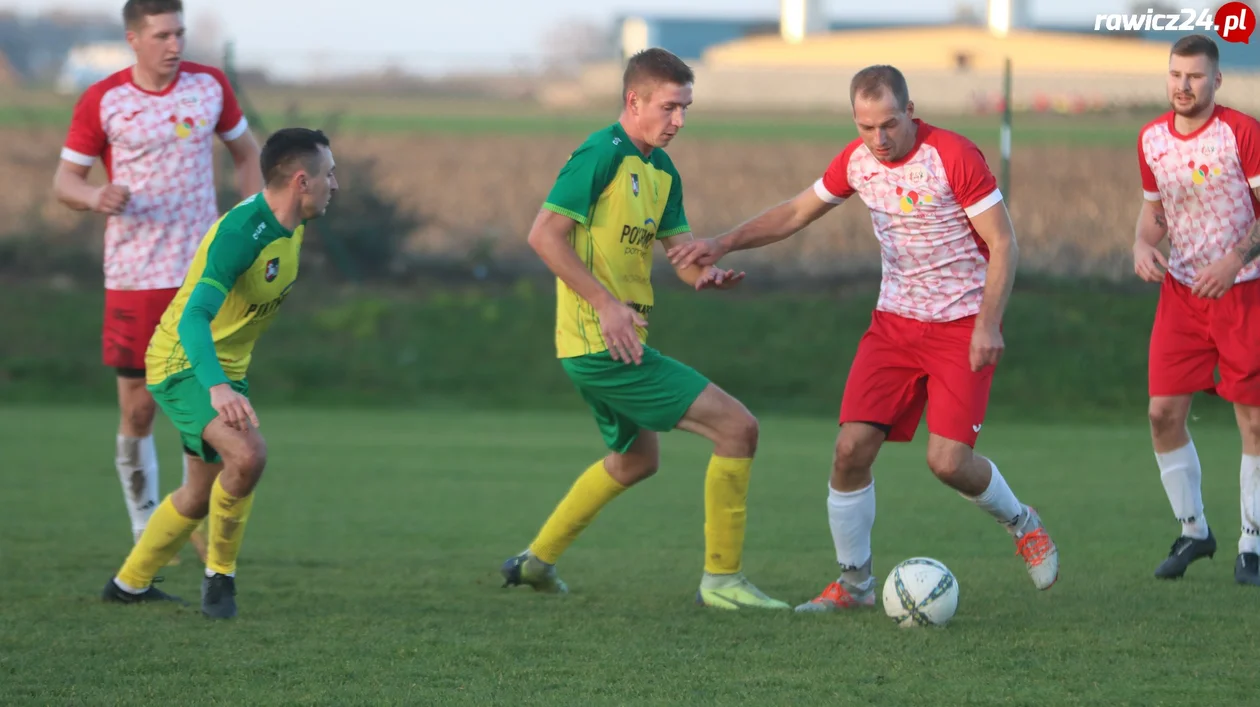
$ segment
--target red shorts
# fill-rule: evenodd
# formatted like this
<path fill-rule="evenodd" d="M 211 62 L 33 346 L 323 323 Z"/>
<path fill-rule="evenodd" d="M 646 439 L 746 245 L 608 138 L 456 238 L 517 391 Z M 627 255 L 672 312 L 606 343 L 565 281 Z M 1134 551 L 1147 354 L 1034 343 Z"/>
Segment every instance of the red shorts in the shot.
<path fill-rule="evenodd" d="M 137 374 L 144 370 L 145 353 L 151 338 L 169 304 L 179 288 L 157 290 L 105 290 L 105 305 L 102 347 L 104 365 L 118 369 L 129 369 L 128 373 Z"/>
<path fill-rule="evenodd" d="M 1149 348 L 1149 395 L 1154 396 L 1180 396 L 1202 391 L 1218 395 L 1229 402 L 1260 407 L 1260 280 L 1235 284 L 1218 301 L 1194 296 L 1191 288 L 1166 275 L 1161 287 Z M 1219 384 L 1215 375 L 1219 366 Z"/>
<path fill-rule="evenodd" d="M 913 439 L 926 406 L 928 432 L 974 447 L 987 409 L 994 367 L 989 365 L 977 373 L 970 368 L 970 345 L 975 323 L 975 316 L 944 323 L 921 322 L 878 310 L 873 313 L 870 326 L 860 341 L 846 383 L 839 422 L 865 422 L 889 427 L 888 442 L 907 442 Z"/>

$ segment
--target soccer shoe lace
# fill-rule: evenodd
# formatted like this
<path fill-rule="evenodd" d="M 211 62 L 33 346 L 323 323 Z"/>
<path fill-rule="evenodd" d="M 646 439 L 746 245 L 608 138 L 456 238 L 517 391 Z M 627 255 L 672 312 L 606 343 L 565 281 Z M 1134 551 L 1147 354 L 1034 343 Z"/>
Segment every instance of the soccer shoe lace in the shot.
<path fill-rule="evenodd" d="M 1036 566 L 1042 564 L 1048 554 L 1054 547 L 1048 535 L 1043 528 L 1038 528 L 1017 540 L 1017 553 L 1023 557 L 1029 566 Z"/>
<path fill-rule="evenodd" d="M 796 612 L 819 612 L 832 611 L 849 608 L 874 606 L 875 602 L 874 581 L 868 580 L 869 587 L 862 589 L 849 586 L 840 581 L 833 582 L 826 587 L 821 594 L 812 600 L 796 607 Z"/>

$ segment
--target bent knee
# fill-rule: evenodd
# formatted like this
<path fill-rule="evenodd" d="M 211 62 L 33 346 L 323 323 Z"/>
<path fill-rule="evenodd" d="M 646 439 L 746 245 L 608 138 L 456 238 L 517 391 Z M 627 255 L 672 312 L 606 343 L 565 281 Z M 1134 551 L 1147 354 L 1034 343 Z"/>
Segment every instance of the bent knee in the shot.
<path fill-rule="evenodd" d="M 242 473 L 258 479 L 261 475 L 265 467 L 267 459 L 267 449 L 264 441 L 259 436 L 241 447 L 233 456 L 232 463 Z"/>
<path fill-rule="evenodd" d="M 1188 411 L 1181 405 L 1173 401 L 1157 400 L 1152 400 L 1148 410 L 1148 418 L 1153 432 L 1158 435 L 1174 432 L 1185 427 Z"/>
<path fill-rule="evenodd" d="M 747 450 L 746 455 L 751 456 L 756 450 L 759 439 L 759 421 L 750 413 L 744 412 L 731 423 L 731 433 L 732 441 Z"/>
<path fill-rule="evenodd" d="M 936 477 L 947 484 L 964 473 L 967 460 L 966 455 L 951 449 L 947 450 L 928 452 L 927 463 L 930 470 Z"/>

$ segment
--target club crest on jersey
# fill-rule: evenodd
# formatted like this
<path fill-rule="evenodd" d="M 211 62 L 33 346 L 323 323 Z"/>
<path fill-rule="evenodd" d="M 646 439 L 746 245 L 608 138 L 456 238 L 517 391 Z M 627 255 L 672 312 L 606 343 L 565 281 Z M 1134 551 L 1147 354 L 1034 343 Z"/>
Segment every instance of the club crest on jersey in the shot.
<path fill-rule="evenodd" d="M 1194 184 L 1199 185 L 1205 184 L 1211 177 L 1219 176 L 1222 169 L 1218 166 L 1214 167 L 1207 164 L 1196 164 L 1193 160 L 1188 165 L 1192 171 L 1192 180 Z"/>
<path fill-rule="evenodd" d="M 178 138 L 183 139 L 190 137 L 197 127 L 205 127 L 207 122 L 204 118 L 198 119 L 194 119 L 190 117 L 177 118 L 175 115 L 171 115 L 169 121 L 174 124 L 175 133 Z"/>
<path fill-rule="evenodd" d="M 934 198 L 929 194 L 923 193 L 913 190 L 906 191 L 901 187 L 897 187 L 896 192 L 898 199 L 900 210 L 904 213 L 910 214 L 918 204 L 931 204 Z"/>
<path fill-rule="evenodd" d="M 924 166 L 920 165 L 912 165 L 906 170 L 907 177 L 912 184 L 919 184 L 926 180 L 927 176 L 927 172 Z"/>
<path fill-rule="evenodd" d="M 278 274 L 279 266 L 279 257 L 270 260 L 266 263 L 264 277 L 267 282 L 271 282 L 274 281 Z"/>
<path fill-rule="evenodd" d="M 634 173 L 631 173 L 631 180 L 632 190 L 633 194 L 637 197 L 640 193 L 639 180 L 638 175 Z"/>

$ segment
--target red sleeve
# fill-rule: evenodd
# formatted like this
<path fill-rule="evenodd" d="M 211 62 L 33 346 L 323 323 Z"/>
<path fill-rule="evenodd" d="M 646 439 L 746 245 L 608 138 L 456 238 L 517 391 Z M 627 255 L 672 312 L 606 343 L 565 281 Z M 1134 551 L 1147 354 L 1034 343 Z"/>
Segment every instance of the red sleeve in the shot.
<path fill-rule="evenodd" d="M 103 93 L 99 85 L 94 85 L 84 92 L 76 104 L 61 155 L 62 159 L 82 166 L 91 167 L 97 158 L 105 156 L 107 145 L 107 138 L 101 122 L 101 101 Z"/>
<path fill-rule="evenodd" d="M 224 73 L 220 69 L 213 67 L 206 67 L 206 71 L 212 75 L 220 84 L 223 94 L 221 114 L 215 130 L 225 140 L 233 140 L 243 134 L 247 126 L 244 116 L 230 82 Z"/>
<path fill-rule="evenodd" d="M 1002 198 L 996 179 L 988 166 L 983 154 L 973 142 L 959 135 L 950 135 L 947 140 L 942 140 L 938 147 L 945 168 L 947 180 L 957 202 L 970 218 L 975 216 L 1000 202 Z"/>
<path fill-rule="evenodd" d="M 823 175 L 814 185 L 815 192 L 824 202 L 837 204 L 852 196 L 856 191 L 848 181 L 848 170 L 851 157 L 857 146 L 861 144 L 861 139 L 853 140 L 839 155 L 834 158 Z"/>
<path fill-rule="evenodd" d="M 1143 191 L 1148 200 L 1158 200 L 1159 190 L 1157 181 L 1147 159 L 1144 142 L 1146 132 L 1144 129 L 1139 135 L 1137 149 L 1140 175 Z"/>
<path fill-rule="evenodd" d="M 1230 110 L 1226 115 L 1226 121 L 1234 133 L 1240 163 L 1250 187 L 1254 189 L 1260 187 L 1260 125 L 1255 118 L 1242 112 Z"/>

